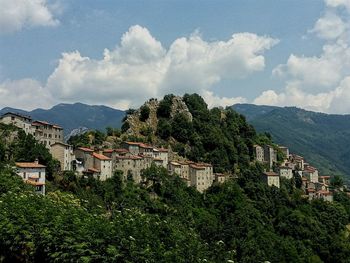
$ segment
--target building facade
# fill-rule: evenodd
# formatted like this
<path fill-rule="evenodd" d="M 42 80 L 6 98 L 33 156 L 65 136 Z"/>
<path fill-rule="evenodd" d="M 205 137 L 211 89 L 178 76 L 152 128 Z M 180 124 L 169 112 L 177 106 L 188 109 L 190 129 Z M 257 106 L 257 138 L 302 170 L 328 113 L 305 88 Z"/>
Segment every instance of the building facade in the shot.
<path fill-rule="evenodd" d="M 26 183 L 35 187 L 35 192 L 40 194 L 45 195 L 45 193 L 46 173 L 45 172 L 46 166 L 39 164 L 38 161 L 34 161 L 36 162 L 17 162 L 15 163 L 16 167 L 16 172 L 24 181 Z"/>
<path fill-rule="evenodd" d="M 72 146 L 64 143 L 58 142 L 56 142 L 52 144 L 51 143 L 50 152 L 52 154 L 53 158 L 57 159 L 60 163 L 61 172 L 62 171 L 68 171 L 73 169 L 72 164 L 73 166 L 73 162 L 75 159 L 75 155 L 74 155 Z"/>

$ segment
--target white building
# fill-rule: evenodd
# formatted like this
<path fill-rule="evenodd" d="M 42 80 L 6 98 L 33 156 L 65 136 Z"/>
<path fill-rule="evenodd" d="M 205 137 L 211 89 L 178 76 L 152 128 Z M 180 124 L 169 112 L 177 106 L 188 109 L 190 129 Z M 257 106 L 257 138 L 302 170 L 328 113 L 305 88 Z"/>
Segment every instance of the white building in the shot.
<path fill-rule="evenodd" d="M 35 187 L 35 191 L 40 194 L 45 195 L 45 181 L 46 183 L 45 176 L 46 176 L 45 171 L 46 166 L 39 164 L 38 161 L 34 161 L 36 162 L 16 162 L 16 172 L 26 183 L 31 185 Z"/>
<path fill-rule="evenodd" d="M 307 166 L 302 173 L 309 181 L 314 183 L 319 181 L 318 176 L 318 170 L 315 168 L 311 166 Z"/>
<path fill-rule="evenodd" d="M 201 163 L 197 163 L 195 164 L 193 163 L 189 165 L 189 172 L 190 182 L 191 186 L 194 186 L 199 192 L 203 192 L 207 189 L 212 185 L 214 180 L 213 171 L 212 165 L 208 164 Z"/>
<path fill-rule="evenodd" d="M 274 172 L 264 172 L 262 176 L 262 180 L 269 186 L 274 186 L 278 188 L 280 188 L 280 178 L 278 174 Z"/>

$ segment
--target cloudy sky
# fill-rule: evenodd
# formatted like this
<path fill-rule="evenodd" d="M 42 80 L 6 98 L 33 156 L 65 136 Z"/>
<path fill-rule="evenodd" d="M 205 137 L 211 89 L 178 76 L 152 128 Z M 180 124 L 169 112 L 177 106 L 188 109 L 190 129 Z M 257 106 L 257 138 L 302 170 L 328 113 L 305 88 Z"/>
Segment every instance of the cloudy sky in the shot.
<path fill-rule="evenodd" d="M 47 108 L 62 102 L 70 103 L 77 102 L 106 105 L 121 109 L 138 106 L 151 97 L 161 97 L 169 93 L 180 94 L 197 92 L 202 95 L 210 106 L 225 106 L 240 102 L 284 106 L 296 106 L 311 110 L 332 113 L 350 113 L 350 0 L 234 0 L 177 0 L 124 0 L 0 0 L 0 108 L 7 106 L 26 109 Z"/>

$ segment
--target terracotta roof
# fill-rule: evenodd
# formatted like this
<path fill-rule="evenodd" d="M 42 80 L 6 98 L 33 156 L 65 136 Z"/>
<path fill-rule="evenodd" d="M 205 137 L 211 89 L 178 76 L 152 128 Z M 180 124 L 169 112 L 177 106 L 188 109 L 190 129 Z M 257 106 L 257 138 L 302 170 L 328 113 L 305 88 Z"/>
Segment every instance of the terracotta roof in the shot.
<path fill-rule="evenodd" d="M 92 152 L 95 151 L 89 148 L 83 147 L 79 147 L 78 150 L 81 150 L 85 152 Z"/>
<path fill-rule="evenodd" d="M 159 161 L 163 162 L 164 161 L 160 158 L 153 158 L 154 161 Z"/>
<path fill-rule="evenodd" d="M 114 151 L 114 149 L 104 149 L 103 152 L 108 153 L 113 153 Z"/>
<path fill-rule="evenodd" d="M 194 164 L 190 164 L 190 167 L 198 170 L 204 170 L 205 168 L 205 167 L 200 165 Z"/>
<path fill-rule="evenodd" d="M 39 164 L 35 162 L 17 162 L 15 163 L 17 167 L 22 168 L 45 168 L 46 166 Z"/>
<path fill-rule="evenodd" d="M 59 129 L 63 129 L 63 128 L 59 126 L 54 124 L 53 127 L 54 128 Z"/>
<path fill-rule="evenodd" d="M 173 161 L 169 163 L 172 165 L 177 166 L 181 166 L 181 164 L 177 162 L 176 162 Z"/>
<path fill-rule="evenodd" d="M 163 148 L 155 148 L 154 150 L 161 152 L 167 152 L 170 150 Z"/>
<path fill-rule="evenodd" d="M 152 149 L 153 151 L 153 147 L 149 145 L 142 143 L 140 143 L 139 146 L 141 148 Z"/>
<path fill-rule="evenodd" d="M 139 142 L 124 142 L 127 144 L 132 145 L 136 145 L 138 146 L 142 143 Z"/>
<path fill-rule="evenodd" d="M 277 173 L 273 172 L 264 172 L 263 174 L 267 176 L 279 176 Z"/>
<path fill-rule="evenodd" d="M 127 153 L 130 151 L 128 150 L 123 148 L 122 148 L 115 149 L 116 152 L 121 153 Z"/>
<path fill-rule="evenodd" d="M 310 192 L 315 192 L 315 189 L 311 188 L 308 188 L 307 191 Z"/>
<path fill-rule="evenodd" d="M 131 155 L 133 156 L 116 156 L 117 159 L 123 159 L 136 160 L 140 160 L 143 158 L 139 156 Z"/>
<path fill-rule="evenodd" d="M 92 156 L 100 160 L 105 160 L 103 161 L 107 160 L 111 160 L 112 159 L 102 154 L 95 153 L 91 154 L 94 155 Z"/>

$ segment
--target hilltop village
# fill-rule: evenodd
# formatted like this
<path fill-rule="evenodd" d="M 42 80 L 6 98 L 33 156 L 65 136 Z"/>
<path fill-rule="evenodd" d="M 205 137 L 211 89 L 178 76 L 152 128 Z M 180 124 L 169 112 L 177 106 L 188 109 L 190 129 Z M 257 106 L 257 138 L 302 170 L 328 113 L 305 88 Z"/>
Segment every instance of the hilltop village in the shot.
<path fill-rule="evenodd" d="M 121 143 L 120 148 L 114 149 L 107 149 L 83 147 L 77 147 L 76 149 L 64 142 L 63 127 L 43 121 L 33 120 L 28 116 L 10 112 L 1 116 L 0 123 L 11 124 L 34 136 L 36 140 L 44 144 L 49 150 L 53 157 L 59 161 L 61 171 L 73 171 L 80 176 L 90 176 L 103 181 L 112 177 L 117 170 L 122 172 L 124 180 L 131 180 L 137 183 L 142 183 L 142 171 L 153 164 L 167 169 L 170 174 L 177 175 L 184 180 L 187 186 L 191 186 L 202 192 L 209 188 L 214 182 L 221 183 L 238 177 L 234 174 L 228 173 L 213 173 L 213 164 L 192 161 L 182 157 L 171 149 L 160 147 L 139 142 L 125 141 Z M 333 194 L 330 186 L 330 176 L 320 176 L 317 169 L 305 161 L 303 157 L 295 154 L 290 154 L 288 148 L 283 146 L 254 145 L 254 161 L 263 164 L 266 168 L 260 179 L 270 186 L 280 187 L 281 178 L 291 179 L 299 178 L 306 198 L 311 199 L 319 198 L 329 201 L 333 201 Z M 28 183 L 35 186 L 38 193 L 45 194 L 45 166 L 36 162 L 16 162 L 17 173 Z M 277 150 L 283 153 L 283 162 L 277 162 Z"/>

